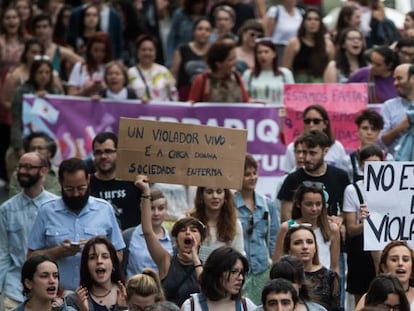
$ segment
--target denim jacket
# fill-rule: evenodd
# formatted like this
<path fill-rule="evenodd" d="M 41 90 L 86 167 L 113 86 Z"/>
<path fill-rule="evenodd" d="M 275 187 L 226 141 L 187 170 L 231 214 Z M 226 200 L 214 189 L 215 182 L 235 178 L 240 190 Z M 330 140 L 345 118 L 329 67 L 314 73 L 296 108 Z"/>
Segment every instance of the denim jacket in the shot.
<path fill-rule="evenodd" d="M 238 210 L 238 216 L 242 224 L 243 229 L 244 245 L 246 255 L 250 265 L 250 271 L 254 274 L 258 274 L 263 272 L 269 267 L 270 259 L 274 251 L 277 233 L 279 229 L 280 219 L 279 213 L 273 202 L 254 192 L 256 208 L 253 214 L 246 205 L 240 192 L 236 192 L 234 196 L 235 198 L 235 203 Z"/>

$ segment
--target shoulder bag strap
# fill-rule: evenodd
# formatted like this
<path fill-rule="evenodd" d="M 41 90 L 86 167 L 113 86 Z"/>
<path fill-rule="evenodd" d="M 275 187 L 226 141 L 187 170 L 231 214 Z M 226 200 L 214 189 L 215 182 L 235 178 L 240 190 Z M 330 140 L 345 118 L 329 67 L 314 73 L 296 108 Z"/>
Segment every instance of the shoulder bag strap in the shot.
<path fill-rule="evenodd" d="M 138 65 L 136 66 L 141 79 L 144 83 L 145 87 L 145 92 L 148 100 L 152 99 L 151 98 L 151 95 L 149 87 L 147 82 L 141 70 Z"/>
<path fill-rule="evenodd" d="M 364 202 L 362 194 L 360 189 L 356 183 L 353 183 L 353 187 L 354 186 L 357 193 L 360 204 L 363 204 Z"/>

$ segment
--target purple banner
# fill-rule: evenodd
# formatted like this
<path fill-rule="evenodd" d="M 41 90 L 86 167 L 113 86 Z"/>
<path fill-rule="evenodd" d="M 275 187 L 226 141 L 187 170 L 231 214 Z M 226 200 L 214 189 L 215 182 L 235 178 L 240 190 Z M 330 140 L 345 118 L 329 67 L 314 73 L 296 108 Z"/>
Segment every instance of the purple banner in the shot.
<path fill-rule="evenodd" d="M 49 96 L 45 98 L 39 98 L 28 95 L 24 97 L 23 110 L 23 116 L 25 135 L 31 130 L 39 130 L 47 132 L 58 141 L 59 149 L 54 161 L 58 164 L 63 159 L 74 156 L 83 158 L 89 155 L 91 151 L 91 143 L 94 136 L 101 131 L 111 131 L 118 133 L 119 117 L 139 118 L 143 119 L 206 125 L 248 130 L 248 145 L 247 149 L 259 162 L 260 168 L 258 173 L 262 176 L 279 176 L 283 174 L 279 170 L 281 158 L 285 153 L 285 146 L 279 141 L 280 127 L 281 123 L 278 116 L 278 107 L 263 106 L 256 104 L 192 104 L 177 102 L 162 102 L 155 104 L 141 104 L 135 101 L 111 101 L 107 100 L 93 101 L 87 98 L 56 96 Z"/>

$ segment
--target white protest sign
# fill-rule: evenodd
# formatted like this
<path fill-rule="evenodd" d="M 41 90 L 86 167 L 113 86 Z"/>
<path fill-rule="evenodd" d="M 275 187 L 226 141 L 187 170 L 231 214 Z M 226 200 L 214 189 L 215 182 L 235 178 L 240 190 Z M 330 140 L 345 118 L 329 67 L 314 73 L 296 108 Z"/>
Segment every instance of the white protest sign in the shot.
<path fill-rule="evenodd" d="M 364 221 L 364 250 L 382 250 L 386 244 L 393 240 L 406 240 L 411 247 L 414 248 L 414 162 L 365 162 L 364 185 L 366 193 L 366 202 L 370 213 L 370 217 Z"/>

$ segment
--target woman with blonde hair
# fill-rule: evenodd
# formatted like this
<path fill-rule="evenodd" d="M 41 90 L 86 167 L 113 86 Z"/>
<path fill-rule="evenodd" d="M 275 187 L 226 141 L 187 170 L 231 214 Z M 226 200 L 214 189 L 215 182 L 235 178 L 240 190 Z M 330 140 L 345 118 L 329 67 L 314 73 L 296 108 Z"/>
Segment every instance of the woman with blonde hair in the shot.
<path fill-rule="evenodd" d="M 149 268 L 144 268 L 141 274 L 137 274 L 131 277 L 128 281 L 126 286 L 127 296 L 127 300 L 128 306 L 130 310 L 139 310 L 144 308 L 157 302 L 165 301 L 165 298 L 161 283 L 159 276 L 153 269 Z"/>

